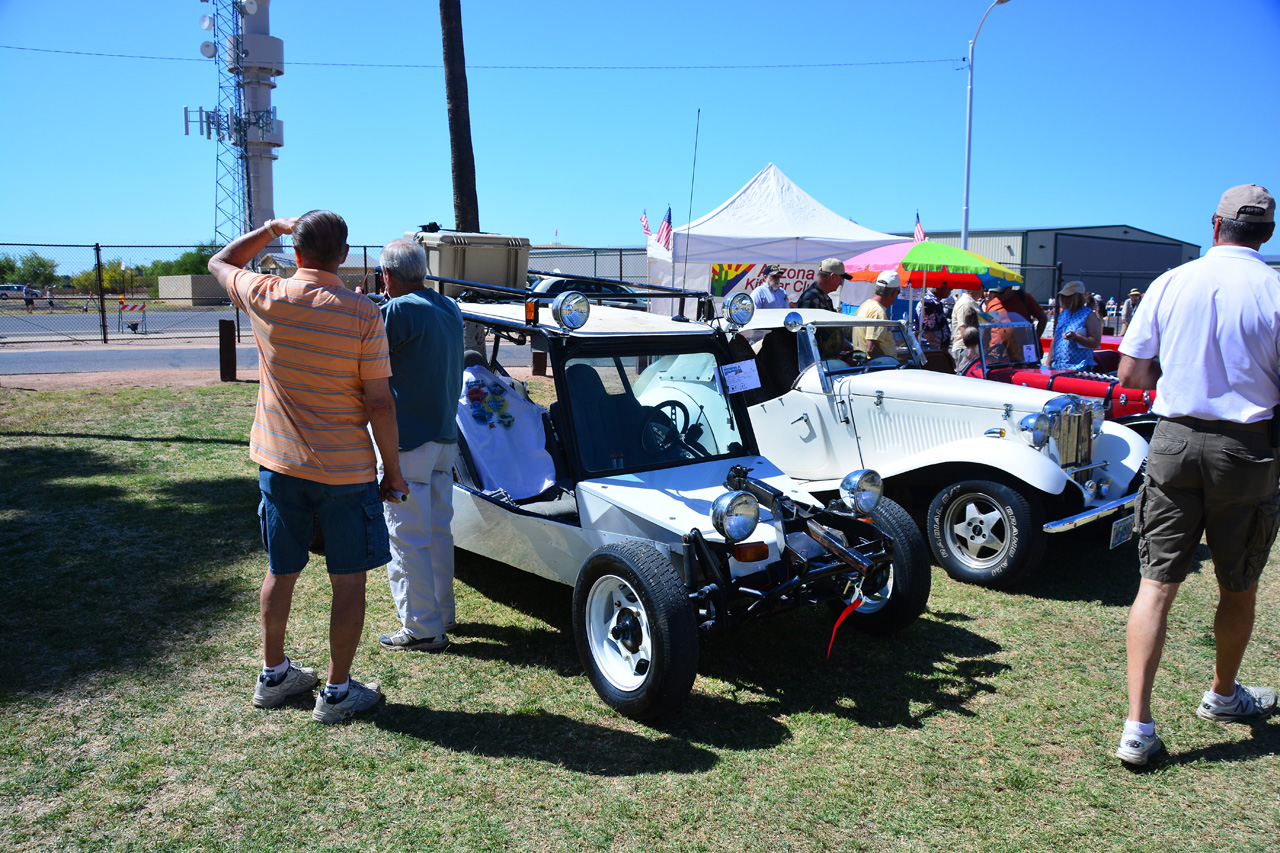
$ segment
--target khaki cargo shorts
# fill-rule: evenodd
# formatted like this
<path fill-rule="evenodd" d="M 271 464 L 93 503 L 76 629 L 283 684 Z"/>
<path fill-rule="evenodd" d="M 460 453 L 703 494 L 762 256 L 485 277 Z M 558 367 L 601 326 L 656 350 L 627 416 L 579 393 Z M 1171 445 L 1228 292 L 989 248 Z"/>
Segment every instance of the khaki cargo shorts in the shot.
<path fill-rule="evenodd" d="M 1141 576 L 1170 584 L 1184 581 L 1202 535 L 1206 538 L 1220 585 L 1230 592 L 1246 592 L 1260 577 L 1280 525 L 1280 453 L 1270 446 L 1269 434 L 1257 425 L 1242 425 L 1185 418 L 1160 420 L 1150 443 L 1146 477 L 1138 497 L 1136 513 Z"/>

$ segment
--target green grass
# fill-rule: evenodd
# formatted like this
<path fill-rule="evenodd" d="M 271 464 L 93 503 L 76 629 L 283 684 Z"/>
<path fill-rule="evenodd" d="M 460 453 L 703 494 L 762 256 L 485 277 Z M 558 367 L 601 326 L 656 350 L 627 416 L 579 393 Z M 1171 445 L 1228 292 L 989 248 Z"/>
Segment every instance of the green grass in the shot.
<path fill-rule="evenodd" d="M 680 714 L 658 726 L 639 725 L 605 709 L 581 672 L 571 634 L 568 589 L 465 554 L 458 560 L 459 627 L 454 648 L 441 656 L 382 652 L 375 637 L 394 626 L 394 611 L 382 572 L 370 573 L 369 615 L 355 673 L 383 683 L 389 704 L 367 719 L 332 728 L 311 723 L 307 701 L 264 713 L 248 703 L 258 664 L 257 591 L 265 565 L 256 527 L 256 472 L 245 446 L 255 387 L 231 385 L 202 389 L 37 392 L 0 388 L 0 646 L 7 663 L 0 685 L 0 849 L 136 850 L 920 850 L 1272 850 L 1280 828 L 1280 724 L 1226 727 L 1199 721 L 1192 712 L 1212 665 L 1210 566 L 1189 579 L 1175 608 L 1154 708 L 1172 760 L 1152 773 L 1128 773 L 1111 756 L 1125 709 L 1123 628 L 1137 580 L 1134 546 L 1108 552 L 1089 531 L 1055 540 L 1039 577 L 1008 593 L 961 586 L 936 570 L 930 612 L 898 638 L 870 639 L 842 630 L 831 661 L 823 660 L 832 618 L 824 611 L 795 611 L 703 642 L 698 683 Z M 319 667 L 327 661 L 328 581 L 311 565 L 298 585 L 287 648 L 296 659 Z M 1280 604 L 1274 564 L 1264 576 L 1258 622 L 1244 672 L 1254 683 L 1280 683 Z"/>

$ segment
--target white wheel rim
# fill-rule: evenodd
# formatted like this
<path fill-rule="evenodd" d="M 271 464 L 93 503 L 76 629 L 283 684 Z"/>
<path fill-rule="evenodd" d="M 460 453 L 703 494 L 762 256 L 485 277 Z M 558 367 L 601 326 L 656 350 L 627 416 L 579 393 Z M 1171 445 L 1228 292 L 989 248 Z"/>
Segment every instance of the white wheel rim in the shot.
<path fill-rule="evenodd" d="M 604 575 L 595 581 L 587 596 L 585 611 L 586 633 L 592 658 L 600 672 L 613 687 L 628 692 L 640 689 L 652 668 L 652 634 L 647 613 L 636 591 L 626 580 L 614 575 Z"/>
<path fill-rule="evenodd" d="M 942 525 L 950 550 L 957 560 L 974 569 L 989 569 L 1007 558 L 1012 542 L 1012 522 L 1001 505 L 983 492 L 964 494 L 950 503 L 946 511 Z"/>

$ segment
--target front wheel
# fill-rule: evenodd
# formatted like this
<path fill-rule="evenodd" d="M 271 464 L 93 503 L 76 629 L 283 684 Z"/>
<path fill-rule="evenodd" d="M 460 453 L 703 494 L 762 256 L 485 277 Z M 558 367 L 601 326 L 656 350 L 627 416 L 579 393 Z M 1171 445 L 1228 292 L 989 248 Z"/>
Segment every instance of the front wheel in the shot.
<path fill-rule="evenodd" d="M 1041 506 L 1010 486 L 986 480 L 969 480 L 947 486 L 933 498 L 927 514 L 928 537 L 934 556 L 947 573 L 954 579 L 983 586 L 999 586 L 1011 584 L 1036 567 L 1042 559 L 1046 544 Z"/>
<path fill-rule="evenodd" d="M 591 683 L 605 703 L 625 716 L 640 720 L 658 717 L 673 711 L 689 693 L 695 680 L 698 657 L 698 642 L 696 618 L 679 575 L 668 559 L 647 543 L 632 541 L 604 545 L 588 556 L 575 585 L 573 600 L 574 633 L 580 659 Z"/>
<path fill-rule="evenodd" d="M 874 525 L 893 539 L 893 559 L 889 573 L 878 577 L 873 586 L 865 582 L 862 590 L 863 604 L 848 616 L 848 624 L 857 630 L 874 635 L 887 635 L 902 630 L 917 619 L 925 610 L 931 589 L 931 571 L 927 546 L 919 529 L 906 510 L 886 497 L 871 514 Z M 842 611 L 849 601 L 847 597 L 833 601 L 833 610 Z"/>

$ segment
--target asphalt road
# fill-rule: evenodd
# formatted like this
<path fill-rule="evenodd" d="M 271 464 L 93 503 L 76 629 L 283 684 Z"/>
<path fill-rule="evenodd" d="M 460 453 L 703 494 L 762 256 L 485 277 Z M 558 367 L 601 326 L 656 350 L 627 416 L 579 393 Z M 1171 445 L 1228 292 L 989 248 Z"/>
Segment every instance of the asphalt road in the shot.
<path fill-rule="evenodd" d="M 0 346 L 0 375 L 46 374 L 187 369 L 200 370 L 217 370 L 219 366 L 217 339 L 210 339 L 206 342 L 172 347 L 145 345 L 103 345 L 99 343 L 67 344 L 46 348 L 13 348 Z M 500 359 L 507 367 L 528 367 L 531 361 L 529 348 L 504 344 L 500 349 Z M 236 347 L 238 369 L 256 369 L 258 365 L 257 352 L 253 343 L 242 343 Z"/>
<path fill-rule="evenodd" d="M 0 343 L 18 343 L 74 341 L 101 342 L 101 320 L 96 311 L 63 310 L 60 306 L 56 311 L 41 310 L 38 302 L 37 308 L 31 315 L 22 311 L 0 310 Z M 235 310 L 228 308 L 199 311 L 151 311 L 146 314 L 144 328 L 142 312 L 120 312 L 115 305 L 109 303 L 106 320 L 109 341 L 120 341 L 145 332 L 148 336 L 176 337 L 208 335 L 216 338 L 219 319 L 235 319 Z M 136 332 L 129 329 L 125 323 L 138 323 L 140 328 Z"/>
<path fill-rule="evenodd" d="M 216 371 L 219 367 L 219 356 L 216 341 L 210 341 L 209 345 L 171 348 L 153 346 L 126 348 L 90 344 L 56 349 L 0 349 L 0 375 L 48 374 L 186 369 Z M 237 346 L 237 369 L 256 369 L 258 364 L 256 348 L 250 344 Z"/>

